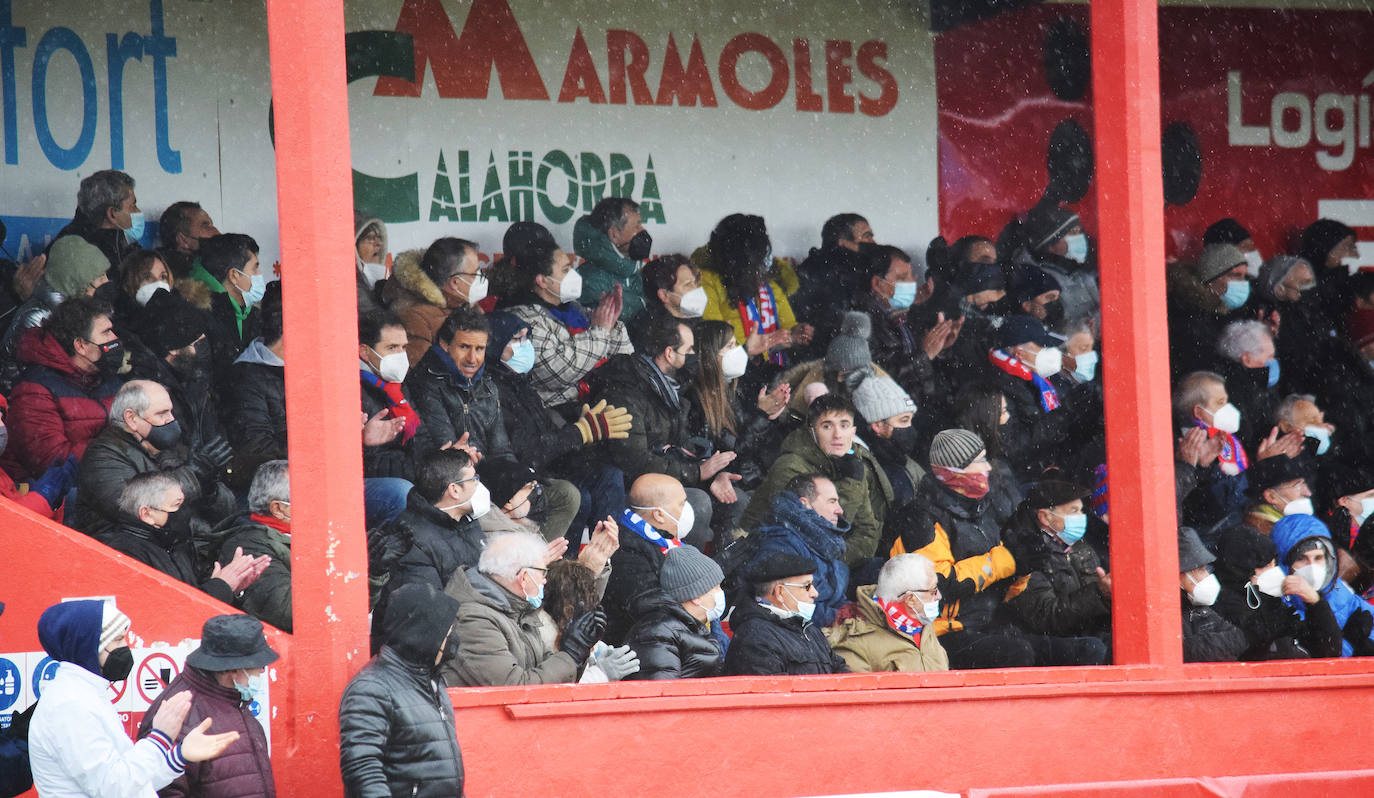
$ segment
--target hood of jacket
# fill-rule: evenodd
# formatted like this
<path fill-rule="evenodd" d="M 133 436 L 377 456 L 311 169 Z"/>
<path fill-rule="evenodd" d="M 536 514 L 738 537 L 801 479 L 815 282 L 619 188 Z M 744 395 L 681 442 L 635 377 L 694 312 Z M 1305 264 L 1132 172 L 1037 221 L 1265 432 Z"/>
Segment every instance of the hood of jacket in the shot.
<path fill-rule="evenodd" d="M 594 264 L 607 261 L 615 262 L 620 261 L 635 263 L 620 252 L 610 240 L 607 234 L 597 229 L 590 221 L 590 215 L 584 215 L 576 221 L 573 231 L 574 252 L 586 260 Z"/>
<path fill-rule="evenodd" d="M 177 279 L 175 286 L 176 292 L 191 305 L 205 311 L 209 311 L 212 303 L 211 299 L 213 293 L 208 285 L 197 279 Z"/>
<path fill-rule="evenodd" d="M 101 634 L 104 602 L 99 600 L 64 601 L 45 610 L 40 617 L 37 629 L 39 640 L 45 652 L 55 660 L 73 663 L 96 675 L 102 673 L 98 658 L 99 642 Z"/>
<path fill-rule="evenodd" d="M 355 228 L 355 260 L 357 267 L 361 270 L 363 262 L 357 254 L 357 244 L 361 241 L 363 233 L 368 227 L 375 224 L 381 233 L 381 246 L 380 255 L 384 260 L 389 251 L 389 240 L 386 226 L 380 218 L 370 217 L 354 212 Z"/>
<path fill-rule="evenodd" d="M 1203 284 L 1190 265 L 1176 262 L 1166 270 L 1166 293 L 1182 305 L 1192 309 L 1196 312 L 1217 316 L 1222 316 L 1229 312 L 1224 302 Z"/>
<path fill-rule="evenodd" d="M 512 593 L 475 568 L 464 566 L 459 572 L 464 578 L 460 581 L 456 575 L 446 590 L 461 603 L 474 600 L 510 617 L 516 618 L 533 611 L 528 602 Z"/>
<path fill-rule="evenodd" d="M 398 588 L 390 594 L 381 630 L 381 642 L 409 663 L 429 669 L 433 668 L 446 636 L 456 620 L 459 602 L 428 584 L 412 583 Z"/>
<path fill-rule="evenodd" d="M 447 301 L 439 287 L 428 277 L 420 266 L 425 251 L 417 249 L 402 252 L 394 258 L 391 277 L 387 284 L 386 292 L 401 291 L 409 292 L 419 301 L 442 308 L 447 308 Z"/>
<path fill-rule="evenodd" d="M 256 338 L 248 346 L 236 359 L 234 363 L 252 363 L 280 368 L 284 368 L 284 361 L 268 348 L 261 338 Z"/>
<path fill-rule="evenodd" d="M 44 366 L 60 373 L 81 384 L 96 384 L 99 380 L 98 374 L 83 372 L 72 363 L 71 357 L 53 336 L 39 326 L 23 331 L 16 352 L 17 358 L 20 362 Z"/>
<path fill-rule="evenodd" d="M 844 534 L 849 531 L 849 523 L 841 516 L 840 520 L 844 527 L 832 525 L 812 509 L 802 505 L 799 496 L 786 490 L 779 492 L 772 501 L 772 520 L 803 540 L 809 548 L 827 560 L 840 560 L 845 550 Z M 770 534 L 769 526 L 765 525 L 758 531 L 764 535 Z"/>

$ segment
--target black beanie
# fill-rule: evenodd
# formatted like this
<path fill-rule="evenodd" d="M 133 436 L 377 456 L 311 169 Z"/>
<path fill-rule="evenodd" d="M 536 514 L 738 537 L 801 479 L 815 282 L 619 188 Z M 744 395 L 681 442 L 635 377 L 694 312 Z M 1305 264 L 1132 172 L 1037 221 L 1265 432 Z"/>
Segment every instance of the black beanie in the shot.
<path fill-rule="evenodd" d="M 204 313 L 192 306 L 178 295 L 161 289 L 148 300 L 145 310 L 152 321 L 148 328 L 146 345 L 160 358 L 173 351 L 181 349 L 193 343 L 207 333 L 207 323 Z"/>
<path fill-rule="evenodd" d="M 1251 234 L 1233 218 L 1228 217 L 1217 221 L 1207 228 L 1204 233 L 1203 240 L 1204 245 L 1221 243 L 1237 245 L 1246 240 L 1252 238 Z"/>
<path fill-rule="evenodd" d="M 1222 531 L 1216 545 L 1217 560 L 1213 565 L 1214 572 L 1222 584 L 1234 588 L 1241 588 L 1251 578 L 1255 569 L 1265 565 L 1277 558 L 1277 547 L 1270 538 L 1247 526 L 1234 526 Z"/>
<path fill-rule="evenodd" d="M 1338 221 L 1330 219 L 1319 219 L 1307 227 L 1302 234 L 1299 254 L 1310 263 L 1319 277 L 1326 272 L 1326 261 L 1331 250 L 1347 237 L 1354 236 L 1355 232 L 1352 228 Z"/>

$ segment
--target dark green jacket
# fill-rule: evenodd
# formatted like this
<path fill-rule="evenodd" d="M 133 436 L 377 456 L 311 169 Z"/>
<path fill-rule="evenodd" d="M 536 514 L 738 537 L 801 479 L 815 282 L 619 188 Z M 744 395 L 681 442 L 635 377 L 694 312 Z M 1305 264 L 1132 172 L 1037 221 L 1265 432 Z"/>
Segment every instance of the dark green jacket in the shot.
<path fill-rule="evenodd" d="M 612 290 L 618 282 L 623 288 L 623 305 L 621 320 L 628 320 L 644 309 L 645 303 L 639 263 L 620 253 L 611 242 L 607 235 L 598 230 L 591 224 L 589 216 L 583 216 L 574 224 L 574 252 L 586 261 L 578 270 L 583 280 L 583 291 L 579 301 L 586 308 L 595 308 L 602 295 Z"/>
<path fill-rule="evenodd" d="M 286 632 L 292 632 L 292 617 L 290 545 L 290 536 L 254 521 L 247 516 L 241 516 L 216 532 L 222 537 L 218 561 L 225 565 L 234 557 L 236 547 L 242 547 L 243 553 L 255 556 L 268 555 L 272 561 L 264 573 L 245 589 L 237 605 L 245 612 Z"/>

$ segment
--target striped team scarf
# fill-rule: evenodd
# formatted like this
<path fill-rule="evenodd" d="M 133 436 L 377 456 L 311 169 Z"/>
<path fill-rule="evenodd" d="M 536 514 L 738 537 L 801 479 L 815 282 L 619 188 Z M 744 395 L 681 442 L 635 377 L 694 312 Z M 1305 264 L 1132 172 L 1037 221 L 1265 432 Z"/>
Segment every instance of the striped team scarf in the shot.
<path fill-rule="evenodd" d="M 770 284 L 765 280 L 759 291 L 757 299 L 747 303 L 739 303 L 738 308 L 744 326 L 746 337 L 756 332 L 762 335 L 776 331 L 779 327 L 779 321 L 776 309 L 776 304 Z M 785 355 L 780 351 L 767 354 L 770 361 L 779 365 L 785 365 Z"/>
<path fill-rule="evenodd" d="M 889 601 L 872 596 L 871 601 L 882 610 L 887 619 L 889 626 L 896 631 L 910 637 L 918 644 L 923 627 L 922 623 L 910 615 L 900 601 Z"/>
<path fill-rule="evenodd" d="M 1218 457 L 1219 468 L 1225 475 L 1236 475 L 1248 469 L 1248 458 L 1240 442 L 1232 434 L 1209 426 L 1197 419 L 1193 420 L 1196 425 L 1206 430 L 1209 438 L 1220 436 L 1223 438 L 1223 445 Z"/>
<path fill-rule="evenodd" d="M 1000 350 L 992 349 L 989 353 L 989 361 L 1000 370 L 1019 379 L 1033 382 L 1038 391 L 1040 404 L 1045 412 L 1050 412 L 1060 407 L 1060 401 L 1053 385 L 1020 360 Z"/>
<path fill-rule="evenodd" d="M 621 514 L 621 523 L 644 539 L 656 545 L 665 556 L 669 550 L 683 545 L 679 540 L 664 536 L 647 523 L 644 519 L 631 509 L 627 508 Z"/>

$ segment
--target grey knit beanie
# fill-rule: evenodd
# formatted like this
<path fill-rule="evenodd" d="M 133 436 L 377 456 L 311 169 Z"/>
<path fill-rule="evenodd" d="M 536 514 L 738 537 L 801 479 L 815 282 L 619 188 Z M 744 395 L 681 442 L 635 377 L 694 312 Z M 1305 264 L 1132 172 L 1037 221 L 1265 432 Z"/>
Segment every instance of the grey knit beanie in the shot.
<path fill-rule="evenodd" d="M 724 576 L 720 567 L 710 558 L 691 545 L 685 545 L 668 550 L 659 575 L 660 588 L 675 602 L 685 602 L 704 595 L 723 582 Z"/>
<path fill-rule="evenodd" d="M 869 376 L 853 392 L 854 405 L 867 423 L 877 422 L 908 412 L 914 413 L 918 408 L 910 397 L 894 380 L 886 376 Z"/>
<path fill-rule="evenodd" d="M 824 368 L 831 372 L 846 372 L 861 368 L 872 362 L 868 343 L 871 332 L 871 323 L 867 314 L 857 311 L 850 311 L 845 314 L 839 332 L 831 342 L 824 358 Z"/>
<path fill-rule="evenodd" d="M 109 269 L 109 262 L 100 250 L 80 236 L 68 235 L 58 239 L 49 250 L 47 263 L 44 275 L 49 285 L 56 291 L 66 297 L 84 294 L 90 284 Z"/>
<path fill-rule="evenodd" d="M 964 429 L 949 429 L 938 432 L 931 444 L 930 453 L 930 465 L 951 468 L 965 469 L 986 448 L 982 439 L 974 432 Z"/>
<path fill-rule="evenodd" d="M 1202 283 L 1207 283 L 1220 277 L 1237 266 L 1247 264 L 1244 255 L 1236 246 L 1229 244 L 1213 244 L 1205 247 L 1197 262 L 1196 267 L 1197 274 Z"/>

